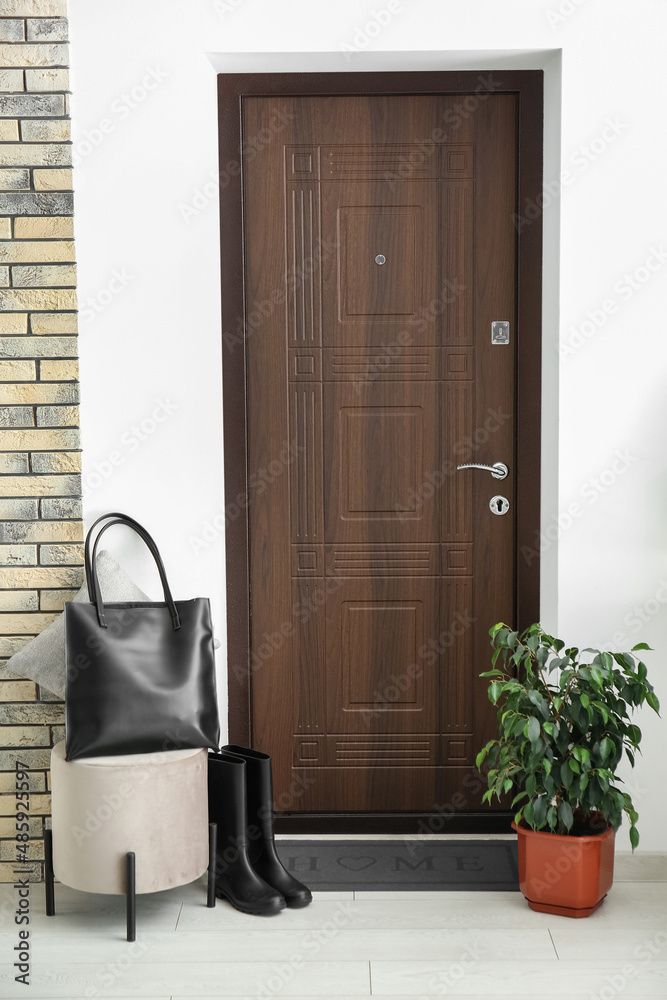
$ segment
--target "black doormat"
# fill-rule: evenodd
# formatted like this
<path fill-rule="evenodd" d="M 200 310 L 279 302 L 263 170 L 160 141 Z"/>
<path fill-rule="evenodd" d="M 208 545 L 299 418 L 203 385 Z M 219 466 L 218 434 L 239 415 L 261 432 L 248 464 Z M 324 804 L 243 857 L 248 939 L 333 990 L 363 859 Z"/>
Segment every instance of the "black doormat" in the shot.
<path fill-rule="evenodd" d="M 287 869 L 314 890 L 403 891 L 519 891 L 517 841 L 487 840 L 423 840 L 406 838 L 393 840 L 277 840 L 276 844 L 280 858 Z"/>

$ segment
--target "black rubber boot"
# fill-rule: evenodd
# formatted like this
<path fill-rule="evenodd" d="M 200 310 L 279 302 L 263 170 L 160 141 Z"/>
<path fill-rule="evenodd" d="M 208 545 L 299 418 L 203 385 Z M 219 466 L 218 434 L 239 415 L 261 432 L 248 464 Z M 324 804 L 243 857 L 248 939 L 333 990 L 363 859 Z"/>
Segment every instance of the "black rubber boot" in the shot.
<path fill-rule="evenodd" d="M 261 752 L 229 744 L 223 750 L 243 758 L 246 764 L 246 786 L 248 826 L 248 856 L 252 866 L 262 879 L 284 896 L 288 908 L 299 908 L 308 905 L 312 900 L 312 894 L 310 890 L 286 871 L 276 852 L 273 828 L 273 799 L 271 757 Z"/>
<path fill-rule="evenodd" d="M 285 906 L 284 897 L 262 878 L 251 865 L 248 854 L 246 787 L 246 761 L 235 753 L 221 752 L 208 752 L 208 781 L 209 821 L 217 823 L 217 846 L 215 883 L 217 896 L 226 899 L 237 909 L 245 913 L 268 916 L 279 913 Z"/>

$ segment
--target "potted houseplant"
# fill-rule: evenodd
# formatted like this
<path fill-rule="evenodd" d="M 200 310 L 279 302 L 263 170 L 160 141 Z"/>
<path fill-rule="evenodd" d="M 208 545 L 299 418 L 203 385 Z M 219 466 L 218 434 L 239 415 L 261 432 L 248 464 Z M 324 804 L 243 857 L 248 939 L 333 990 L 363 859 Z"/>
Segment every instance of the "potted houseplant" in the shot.
<path fill-rule="evenodd" d="M 647 667 L 634 653 L 651 648 L 642 642 L 623 653 L 564 647 L 564 642 L 545 633 L 538 623 L 519 634 L 501 622 L 490 629 L 493 668 L 480 676 L 489 678 L 489 699 L 498 706 L 499 739 L 490 740 L 477 756 L 477 767 L 487 772 L 488 787 L 483 800 L 513 794 L 512 808 L 518 808 L 512 825 L 519 837 L 520 888 L 532 909 L 576 917 L 587 916 L 600 905 L 613 881 L 614 834 L 626 813 L 633 852 L 638 843 L 637 814 L 616 770 L 624 754 L 633 767 L 642 733 L 629 714 L 645 702 L 658 713 L 659 701 L 647 677 Z"/>

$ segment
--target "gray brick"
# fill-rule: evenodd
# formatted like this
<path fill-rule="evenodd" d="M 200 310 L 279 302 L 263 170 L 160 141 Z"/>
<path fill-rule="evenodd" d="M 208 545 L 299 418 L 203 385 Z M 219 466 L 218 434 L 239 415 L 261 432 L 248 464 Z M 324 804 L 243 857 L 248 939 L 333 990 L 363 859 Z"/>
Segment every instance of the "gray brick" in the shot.
<path fill-rule="evenodd" d="M 12 168 L 4 168 L 0 170 L 0 189 L 5 190 L 30 190 L 30 173 L 28 169 Z"/>
<path fill-rule="evenodd" d="M 68 22 L 66 18 L 40 18 L 27 20 L 27 41 L 68 41 Z"/>
<path fill-rule="evenodd" d="M 34 193 L 0 194 L 0 215 L 8 216 L 15 215 L 73 215 L 73 192 L 44 192 L 42 193 Z"/>
<path fill-rule="evenodd" d="M 82 503 L 81 499 L 73 498 L 46 498 L 41 500 L 41 517 L 45 519 L 78 519 L 82 518 Z"/>
<path fill-rule="evenodd" d="M 24 357 L 27 352 L 33 358 L 74 358 L 77 354 L 77 341 L 75 337 L 43 337 L 32 337 L 0 338 L 0 355 L 6 358 Z M 0 310 L 4 299 L 4 293 L 0 293 Z M 51 295 L 61 295 L 63 292 L 51 292 Z"/>
<path fill-rule="evenodd" d="M 17 452 L 15 453 L 0 453 L 0 474 L 5 475 L 14 475 L 25 474 L 29 473 L 28 454 Z M 3 527 L 0 523 L 0 533 Z"/>
<path fill-rule="evenodd" d="M 11 19 L 2 17 L 0 20 L 0 41 L 7 41 L 11 42 L 18 41 L 24 41 L 24 21 L 20 19 Z M 53 39 L 56 40 L 64 40 L 62 39 Z"/>
<path fill-rule="evenodd" d="M 49 734 L 47 727 L 44 730 L 45 735 L 44 744 L 45 749 L 10 749 L 0 752 L 0 770 L 15 770 L 16 762 L 20 762 L 26 765 L 30 769 L 36 770 L 49 768 L 50 764 Z"/>
<path fill-rule="evenodd" d="M 79 423 L 79 412 L 78 407 L 58 406 L 39 406 L 37 409 L 37 426 L 42 427 L 56 427 L 67 426 L 78 427 Z"/>
<path fill-rule="evenodd" d="M 67 286 L 74 287 L 76 283 L 76 264 L 31 264 L 29 265 L 13 265 L 12 270 L 12 287 L 56 287 Z"/>
<path fill-rule="evenodd" d="M 45 566 L 62 565 L 79 565 L 83 560 L 83 546 L 80 544 L 41 544 L 39 547 L 39 554 L 40 564 Z M 30 548 L 30 546 L 16 546 L 22 548 Z"/>
<path fill-rule="evenodd" d="M 36 550 L 36 546 L 32 545 L 0 545 L 0 566 L 37 566 Z"/>
<path fill-rule="evenodd" d="M 55 744 L 65 739 L 65 726 L 51 726 L 52 740 L 52 745 L 57 745 Z"/>
<path fill-rule="evenodd" d="M 31 459 L 32 469 L 33 473 L 40 474 L 80 473 L 81 469 L 81 456 L 80 452 L 58 452 L 56 453 L 33 453 Z"/>
<path fill-rule="evenodd" d="M 0 498 L 0 519 L 7 520 L 24 520 L 37 519 L 38 515 L 38 501 L 35 499 L 12 499 Z"/>
<path fill-rule="evenodd" d="M 16 590 L 12 591 L 4 590 L 0 592 L 0 611 L 8 612 L 11 611 L 39 611 L 39 596 L 37 591 L 23 590 Z M 8 527 L 7 523 L 0 525 L 0 533 L 4 532 Z M 62 593 L 68 593 L 68 591 L 62 591 Z M 52 610 L 44 608 L 43 610 Z"/>
<path fill-rule="evenodd" d="M 20 69 L 0 69 L 0 92 L 24 91 L 23 76 L 23 71 Z M 39 90 L 48 89 L 44 87 L 35 87 L 34 89 Z M 56 88 L 47 88 L 51 90 Z"/>
<path fill-rule="evenodd" d="M 48 704 L 40 703 L 34 703 L 25 705 L 13 704 L 0 705 L 0 725 L 33 725 L 64 724 L 64 705 L 57 703 Z"/>
<path fill-rule="evenodd" d="M 55 142 L 68 142 L 71 138 L 71 124 L 69 119 L 55 118 L 47 119 L 32 118 L 21 120 L 21 141 L 28 142 L 48 143 Z"/>
<path fill-rule="evenodd" d="M 64 115 L 64 100 L 61 94 L 44 93 L 46 94 L 0 94 L 0 117 L 39 117 L 60 116 Z"/>
<path fill-rule="evenodd" d="M 0 408 L 0 425 L 4 427 L 30 427 L 34 426 L 34 417 L 32 407 L 24 406 L 5 406 Z"/>

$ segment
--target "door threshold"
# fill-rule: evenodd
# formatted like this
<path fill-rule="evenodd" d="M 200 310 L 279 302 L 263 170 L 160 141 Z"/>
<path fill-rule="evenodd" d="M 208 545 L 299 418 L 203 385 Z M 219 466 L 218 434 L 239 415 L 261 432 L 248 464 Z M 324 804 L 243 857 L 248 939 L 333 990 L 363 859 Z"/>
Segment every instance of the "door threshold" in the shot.
<path fill-rule="evenodd" d="M 276 833 L 284 835 L 403 835 L 426 837 L 445 834 L 450 836 L 473 835 L 483 838 L 503 834 L 511 834 L 512 811 L 491 813 L 464 813 L 445 816 L 441 813 L 299 813 L 275 813 L 274 829 Z"/>

